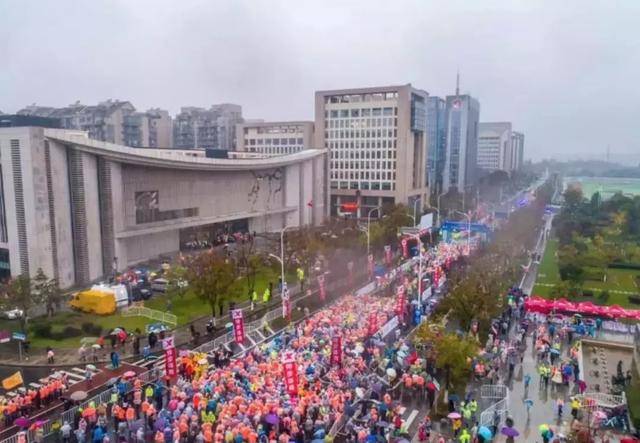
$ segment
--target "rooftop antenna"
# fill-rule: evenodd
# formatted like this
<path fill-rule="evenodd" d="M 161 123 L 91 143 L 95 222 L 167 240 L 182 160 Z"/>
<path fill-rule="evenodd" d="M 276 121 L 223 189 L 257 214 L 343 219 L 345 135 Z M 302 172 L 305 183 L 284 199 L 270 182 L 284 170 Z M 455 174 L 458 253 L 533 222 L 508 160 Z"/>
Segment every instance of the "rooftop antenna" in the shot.
<path fill-rule="evenodd" d="M 459 89 L 460 77 L 459 70 L 457 70 L 456 83 L 456 96 L 459 96 Z"/>

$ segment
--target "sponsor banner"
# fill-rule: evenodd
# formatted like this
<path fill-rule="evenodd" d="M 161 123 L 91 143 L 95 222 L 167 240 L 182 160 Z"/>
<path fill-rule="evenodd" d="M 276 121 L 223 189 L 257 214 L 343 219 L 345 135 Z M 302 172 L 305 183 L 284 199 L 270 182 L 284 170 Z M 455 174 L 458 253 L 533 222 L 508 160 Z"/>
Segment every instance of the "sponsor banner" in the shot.
<path fill-rule="evenodd" d="M 340 366 L 342 362 L 342 336 L 337 335 L 332 338 L 330 364 Z"/>
<path fill-rule="evenodd" d="M 283 369 L 286 389 L 288 394 L 292 396 L 296 396 L 298 392 L 298 376 L 297 363 L 293 360 L 285 360 L 283 363 Z"/>
<path fill-rule="evenodd" d="M 165 368 L 166 376 L 172 378 L 177 376 L 177 360 L 176 362 L 177 353 L 176 349 L 177 348 L 174 347 L 165 349 Z"/>
<path fill-rule="evenodd" d="M 324 301 L 326 298 L 326 293 L 325 276 L 322 274 L 317 277 L 317 279 L 319 287 L 319 295 L 321 300 Z"/>
<path fill-rule="evenodd" d="M 242 309 L 235 309 L 231 311 L 231 315 L 233 327 L 234 337 L 235 341 L 239 344 L 243 344 L 245 339 L 244 321 Z"/>
<path fill-rule="evenodd" d="M 378 328 L 378 319 L 377 314 L 374 312 L 369 314 L 368 320 L 367 331 L 369 336 L 373 335 L 377 332 Z"/>
<path fill-rule="evenodd" d="M 171 336 L 161 340 L 163 350 L 168 350 L 166 349 L 171 348 L 175 347 L 174 337 L 172 336 Z"/>
<path fill-rule="evenodd" d="M 392 262 L 392 253 L 391 246 L 389 245 L 385 245 L 384 247 L 385 263 L 387 266 L 391 266 Z"/>

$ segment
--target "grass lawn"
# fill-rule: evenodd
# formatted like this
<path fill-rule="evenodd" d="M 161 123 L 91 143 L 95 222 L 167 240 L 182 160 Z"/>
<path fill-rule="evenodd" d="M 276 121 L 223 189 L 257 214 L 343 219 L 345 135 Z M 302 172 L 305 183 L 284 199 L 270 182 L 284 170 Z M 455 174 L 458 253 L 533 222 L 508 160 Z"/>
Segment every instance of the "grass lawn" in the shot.
<path fill-rule="evenodd" d="M 30 320 L 30 326 L 46 320 L 52 324 L 52 332 L 59 332 L 69 325 L 80 328 L 83 323 L 88 322 L 102 326 L 103 334 L 107 333 L 115 327 L 122 327 L 129 331 L 133 331 L 138 328 L 143 332 L 148 324 L 156 321 L 142 317 L 125 317 L 118 313 L 106 316 L 83 313 L 78 311 L 68 311 L 58 313 L 50 320 L 43 317 Z M 196 297 L 191 292 L 187 292 L 183 297 L 173 297 L 171 301 L 171 312 L 178 317 L 178 325 L 184 325 L 197 318 L 212 313 L 209 305 Z M 40 337 L 31 332 L 28 335 L 32 348 L 43 348 L 50 346 L 57 348 L 79 348 L 81 338 L 86 335 L 55 340 L 51 338 Z M 256 278 L 256 289 L 261 299 L 264 291 L 271 281 L 277 289 L 280 272 L 280 268 L 264 268 Z M 167 310 L 169 297 L 161 294 L 156 294 L 143 304 L 147 307 L 163 311 Z M 0 324 L 0 330 L 20 331 L 19 322 L 1 319 Z M 247 301 L 248 297 L 246 289 L 237 293 L 233 299 L 237 302 Z M 291 285 L 297 282 L 295 271 L 291 270 L 286 276 Z M 229 307 L 225 305 L 225 310 Z"/>
<path fill-rule="evenodd" d="M 635 277 L 640 275 L 640 271 L 632 270 L 607 268 L 606 272 L 607 282 L 602 281 L 586 280 L 583 286 L 585 290 L 590 291 L 594 293 L 594 297 L 585 297 L 583 301 L 592 301 L 595 303 L 601 303 L 597 296 L 604 290 L 609 291 L 610 296 L 606 303 L 609 305 L 617 304 L 623 307 L 637 308 L 639 306 L 629 303 L 628 296 L 634 294 L 638 294 L 640 291 L 635 282 Z M 533 290 L 533 294 L 545 297 L 550 297 L 553 286 L 560 282 L 556 252 L 557 252 L 559 243 L 557 239 L 553 238 L 548 241 L 544 256 L 539 267 L 539 271 L 535 286 Z"/>

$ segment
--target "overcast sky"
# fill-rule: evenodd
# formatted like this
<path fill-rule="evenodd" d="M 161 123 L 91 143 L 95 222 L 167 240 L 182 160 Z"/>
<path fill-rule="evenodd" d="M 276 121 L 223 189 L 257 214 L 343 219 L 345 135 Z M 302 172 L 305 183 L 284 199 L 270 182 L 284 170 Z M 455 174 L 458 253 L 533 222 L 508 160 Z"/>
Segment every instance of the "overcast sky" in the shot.
<path fill-rule="evenodd" d="M 410 83 L 436 96 L 454 93 L 456 69 L 461 71 L 461 90 L 481 100 L 481 121 L 512 121 L 514 128 L 525 133 L 526 157 L 603 157 L 608 143 L 616 157 L 625 154 L 640 162 L 640 21 L 640 1 L 451 1 L 373 1 L 231 0 L 227 1 L 157 0 L 86 1 L 48 0 L 0 0 L 0 112 L 13 112 L 30 103 L 62 107 L 78 100 L 89 105 L 108 98 L 126 99 L 142 110 L 157 106 L 176 113 L 182 105 L 205 106 L 222 102 L 241 103 L 245 118 L 284 119 L 313 119 L 313 96 L 314 90 Z"/>

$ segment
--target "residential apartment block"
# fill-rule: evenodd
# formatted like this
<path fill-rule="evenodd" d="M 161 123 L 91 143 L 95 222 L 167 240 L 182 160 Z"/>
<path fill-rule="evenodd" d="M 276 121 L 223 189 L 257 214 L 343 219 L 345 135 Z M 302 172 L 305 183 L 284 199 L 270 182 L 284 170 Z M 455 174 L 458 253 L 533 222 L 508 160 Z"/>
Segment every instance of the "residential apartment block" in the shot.
<path fill-rule="evenodd" d="M 326 147 L 330 153 L 329 167 L 330 211 L 331 215 L 339 215 L 344 204 L 348 203 L 358 217 L 365 217 L 374 208 L 387 203 L 403 203 L 412 206 L 417 199 L 425 204 L 428 193 L 426 167 L 427 144 L 426 127 L 426 108 L 428 93 L 408 85 L 323 91 L 315 92 L 315 147 Z"/>
<path fill-rule="evenodd" d="M 243 122 L 241 105 L 232 104 L 218 104 L 208 109 L 196 107 L 183 107 L 174 120 L 174 148 L 181 149 L 202 148 L 206 149 L 235 150 L 236 125 Z"/>

